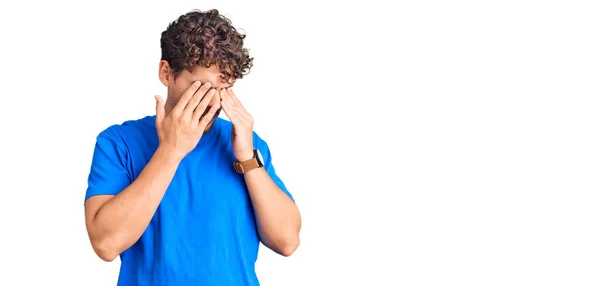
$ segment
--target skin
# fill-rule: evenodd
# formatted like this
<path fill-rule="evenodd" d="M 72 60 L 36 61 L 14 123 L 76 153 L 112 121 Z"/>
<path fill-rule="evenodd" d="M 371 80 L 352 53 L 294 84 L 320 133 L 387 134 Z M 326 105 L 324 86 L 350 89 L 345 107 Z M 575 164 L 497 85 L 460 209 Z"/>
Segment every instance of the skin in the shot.
<path fill-rule="evenodd" d="M 218 91 L 232 86 L 233 82 L 223 83 L 220 77 L 221 73 L 217 67 L 213 66 L 209 68 L 200 67 L 196 67 L 191 73 L 186 70 L 179 72 L 176 77 L 167 61 L 162 60 L 159 65 L 159 80 L 167 87 L 168 95 L 165 105 L 165 112 L 168 114 L 178 102 L 187 89 L 196 81 L 210 84 L 208 87 Z M 217 105 L 220 104 L 220 99 L 217 95 L 209 104 L 209 106 Z M 220 108 L 205 129 L 207 132 L 220 112 Z"/>
<path fill-rule="evenodd" d="M 100 258 L 106 261 L 112 261 L 139 239 L 147 227 L 158 207 L 181 161 L 197 144 L 204 133 L 211 128 L 221 108 L 233 124 L 232 141 L 234 155 L 239 162 L 253 158 L 252 134 L 253 130 L 253 118 L 243 106 L 231 88 L 232 83 L 223 83 L 220 77 L 221 73 L 214 67 L 196 67 L 192 72 L 182 71 L 176 75 L 165 60 L 159 63 L 159 79 L 168 89 L 168 98 L 165 104 L 160 96 L 156 96 L 156 125 L 160 143 L 154 155 L 135 181 L 116 196 L 105 195 L 90 197 L 85 204 L 85 214 L 86 226 L 93 249 Z M 245 180 L 256 218 L 258 233 L 263 244 L 275 252 L 284 256 L 290 256 L 299 245 L 299 233 L 301 226 L 301 219 L 297 206 L 272 180 L 263 167 L 244 173 Z"/>

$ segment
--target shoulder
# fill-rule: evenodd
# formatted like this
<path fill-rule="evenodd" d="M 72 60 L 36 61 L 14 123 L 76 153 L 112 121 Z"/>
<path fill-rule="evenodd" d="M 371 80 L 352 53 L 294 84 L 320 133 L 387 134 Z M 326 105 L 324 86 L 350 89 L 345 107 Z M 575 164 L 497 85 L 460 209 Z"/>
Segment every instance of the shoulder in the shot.
<path fill-rule="evenodd" d="M 126 146 L 128 141 L 133 140 L 137 138 L 143 137 L 149 132 L 155 131 L 155 121 L 154 116 L 147 116 L 142 118 L 129 120 L 125 121 L 121 123 L 111 125 L 100 132 L 97 137 L 97 140 L 106 140 L 110 141 L 115 144 L 121 146 Z"/>
<path fill-rule="evenodd" d="M 253 132 L 253 140 L 255 143 L 255 147 L 259 149 L 264 149 L 268 150 L 268 145 L 267 143 L 257 132 Z"/>

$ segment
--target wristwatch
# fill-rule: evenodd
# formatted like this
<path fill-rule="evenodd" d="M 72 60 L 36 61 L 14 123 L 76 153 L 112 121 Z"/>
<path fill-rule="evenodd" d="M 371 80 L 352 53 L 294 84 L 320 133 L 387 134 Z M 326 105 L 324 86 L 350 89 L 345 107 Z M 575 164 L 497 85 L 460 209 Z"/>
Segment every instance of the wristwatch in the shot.
<path fill-rule="evenodd" d="M 249 171 L 254 169 L 264 167 L 262 157 L 260 153 L 261 152 L 256 149 L 254 149 L 254 153 L 253 158 L 243 162 L 235 161 L 233 165 L 236 172 L 240 174 L 242 174 Z"/>

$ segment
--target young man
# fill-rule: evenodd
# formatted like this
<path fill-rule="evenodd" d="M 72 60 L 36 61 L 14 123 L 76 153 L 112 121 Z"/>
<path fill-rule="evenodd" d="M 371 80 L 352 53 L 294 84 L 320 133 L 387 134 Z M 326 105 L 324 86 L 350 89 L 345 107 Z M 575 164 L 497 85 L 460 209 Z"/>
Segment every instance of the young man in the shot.
<path fill-rule="evenodd" d="M 96 254 L 105 261 L 112 261 L 119 255 L 122 263 L 117 285 L 259 285 L 254 266 L 260 242 L 281 255 L 290 256 L 299 245 L 300 215 L 291 195 L 273 167 L 268 145 L 253 130 L 253 118 L 242 105 L 231 88 L 236 79 L 242 78 L 252 66 L 252 61 L 243 45 L 244 35 L 239 34 L 228 19 L 213 10 L 205 12 L 194 11 L 179 17 L 161 35 L 162 57 L 159 66 L 159 80 L 169 89 L 166 103 L 156 96 L 156 115 L 129 121 L 105 129 L 97 137 L 85 199 L 85 219 L 90 240 Z M 221 109 L 231 121 L 217 118 Z"/>

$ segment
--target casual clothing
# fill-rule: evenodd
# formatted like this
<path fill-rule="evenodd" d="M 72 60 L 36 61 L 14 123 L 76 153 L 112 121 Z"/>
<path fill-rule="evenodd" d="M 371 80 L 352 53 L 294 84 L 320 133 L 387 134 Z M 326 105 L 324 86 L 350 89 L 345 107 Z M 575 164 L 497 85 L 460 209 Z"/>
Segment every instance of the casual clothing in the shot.
<path fill-rule="evenodd" d="M 218 117 L 209 131 L 204 134 L 196 147 L 181 162 L 160 204 L 149 225 L 139 240 L 120 255 L 121 264 L 118 285 L 128 286 L 163 285 L 212 285 L 259 285 L 254 267 L 259 247 L 259 241 L 252 204 L 242 174 L 236 173 L 233 167 L 234 158 L 231 143 L 232 123 Z M 97 137 L 85 199 L 97 195 L 116 195 L 134 181 L 152 157 L 158 146 L 158 138 L 155 126 L 155 116 L 148 116 L 140 119 L 128 121 L 105 129 Z M 254 133 L 253 141 L 256 148 L 262 153 L 265 169 L 276 184 L 293 200 L 293 198 L 275 172 L 267 143 Z"/>

